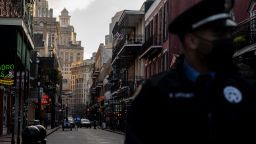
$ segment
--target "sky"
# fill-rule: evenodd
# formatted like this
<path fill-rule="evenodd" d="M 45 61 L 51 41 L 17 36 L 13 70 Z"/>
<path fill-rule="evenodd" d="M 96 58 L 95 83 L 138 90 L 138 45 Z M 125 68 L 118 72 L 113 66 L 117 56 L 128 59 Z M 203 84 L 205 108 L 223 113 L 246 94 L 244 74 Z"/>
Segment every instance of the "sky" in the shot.
<path fill-rule="evenodd" d="M 105 43 L 105 35 L 109 34 L 109 26 L 111 19 L 115 14 L 117 12 L 125 9 L 128 10 L 139 10 L 145 0 L 48 0 L 49 4 L 49 7 L 54 9 L 54 16 L 57 17 L 59 16 L 62 9 L 65 8 L 68 10 L 71 16 L 71 25 L 73 25 L 77 34 L 77 40 L 82 41 L 82 45 L 84 48 L 84 59 L 89 59 L 92 55 L 93 52 L 96 52 L 100 44 L 101 43 Z"/>

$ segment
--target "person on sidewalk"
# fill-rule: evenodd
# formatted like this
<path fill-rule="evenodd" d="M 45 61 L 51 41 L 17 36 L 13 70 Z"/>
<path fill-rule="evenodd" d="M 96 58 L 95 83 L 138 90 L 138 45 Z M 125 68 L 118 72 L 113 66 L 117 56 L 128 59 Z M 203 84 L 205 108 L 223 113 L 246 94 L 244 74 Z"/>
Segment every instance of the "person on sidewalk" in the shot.
<path fill-rule="evenodd" d="M 97 123 L 97 121 L 95 119 L 93 122 L 94 129 L 96 129 Z"/>
<path fill-rule="evenodd" d="M 135 94 L 135 99 L 132 104 L 132 108 L 128 113 L 125 144 L 142 144 L 157 143 L 161 144 L 168 143 L 202 143 L 206 144 L 213 143 L 256 143 L 255 135 L 256 121 L 255 115 L 256 111 L 256 98 L 255 89 L 245 80 L 239 76 L 237 68 L 233 65 L 232 57 L 234 50 L 232 37 L 232 31 L 237 25 L 233 20 L 231 11 L 234 5 L 234 0 L 203 0 L 198 3 L 174 19 L 169 26 L 169 31 L 178 36 L 183 46 L 182 48 L 183 54 L 177 61 L 175 67 L 170 71 L 148 80 L 141 86 L 140 86 Z"/>

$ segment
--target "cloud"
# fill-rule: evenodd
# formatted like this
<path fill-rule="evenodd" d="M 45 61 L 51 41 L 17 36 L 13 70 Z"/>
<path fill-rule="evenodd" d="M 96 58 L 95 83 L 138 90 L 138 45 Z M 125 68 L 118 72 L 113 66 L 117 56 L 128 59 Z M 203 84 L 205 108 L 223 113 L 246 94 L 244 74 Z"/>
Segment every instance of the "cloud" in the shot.
<path fill-rule="evenodd" d="M 91 3 L 95 1 L 96 0 L 48 0 L 49 4 L 49 7 L 54 9 L 54 15 L 57 16 L 60 14 L 61 10 L 63 10 L 64 6 L 69 12 L 72 12 L 76 10 L 82 10 L 87 8 Z"/>

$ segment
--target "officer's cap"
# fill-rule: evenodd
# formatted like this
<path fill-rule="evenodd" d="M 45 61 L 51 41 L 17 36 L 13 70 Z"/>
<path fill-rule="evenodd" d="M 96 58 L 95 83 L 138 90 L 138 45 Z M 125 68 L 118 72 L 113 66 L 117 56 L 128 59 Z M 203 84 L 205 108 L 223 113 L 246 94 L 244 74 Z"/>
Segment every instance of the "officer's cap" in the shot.
<path fill-rule="evenodd" d="M 189 9 L 184 12 L 172 21 L 169 25 L 169 31 L 175 34 L 182 34 L 193 31 L 199 28 L 207 26 L 211 26 L 218 27 L 218 26 L 223 27 L 234 27 L 237 25 L 232 19 L 230 12 L 234 5 L 234 0 L 202 0 L 202 1 L 198 3 Z"/>

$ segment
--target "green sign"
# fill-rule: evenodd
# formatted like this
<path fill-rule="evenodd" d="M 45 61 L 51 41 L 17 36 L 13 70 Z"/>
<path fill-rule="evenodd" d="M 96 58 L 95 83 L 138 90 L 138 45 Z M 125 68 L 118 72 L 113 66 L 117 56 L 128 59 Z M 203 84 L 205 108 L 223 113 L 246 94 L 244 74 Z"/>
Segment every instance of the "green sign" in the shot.
<path fill-rule="evenodd" d="M 14 83 L 14 71 L 15 67 L 14 64 L 3 64 L 1 65 L 0 66 L 0 84 L 7 85 L 13 85 Z"/>

